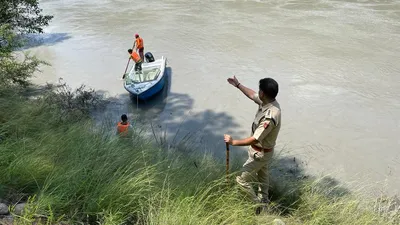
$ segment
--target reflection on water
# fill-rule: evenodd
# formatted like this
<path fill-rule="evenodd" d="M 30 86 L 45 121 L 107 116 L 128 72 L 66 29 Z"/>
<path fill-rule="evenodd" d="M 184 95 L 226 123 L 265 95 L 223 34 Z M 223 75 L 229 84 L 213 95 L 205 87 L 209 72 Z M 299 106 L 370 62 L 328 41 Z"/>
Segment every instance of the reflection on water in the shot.
<path fill-rule="evenodd" d="M 139 116 L 140 119 L 144 119 L 148 118 L 148 119 L 156 117 L 162 113 L 164 109 L 167 102 L 168 93 L 170 92 L 171 83 L 172 79 L 172 70 L 170 67 L 166 67 L 165 74 L 164 73 L 165 79 L 165 84 L 163 88 L 160 92 L 149 99 L 145 101 L 142 101 L 135 97 L 136 96 L 130 95 L 131 104 L 135 105 L 135 106 L 137 110 L 136 112 Z"/>

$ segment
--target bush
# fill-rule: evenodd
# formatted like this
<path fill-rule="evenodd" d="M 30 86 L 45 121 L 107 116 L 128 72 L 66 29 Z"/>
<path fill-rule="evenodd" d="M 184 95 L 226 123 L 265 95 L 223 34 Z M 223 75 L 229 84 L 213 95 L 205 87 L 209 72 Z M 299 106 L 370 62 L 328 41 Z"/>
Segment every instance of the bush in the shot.
<path fill-rule="evenodd" d="M 86 119 L 90 119 L 90 113 L 94 110 L 102 108 L 107 102 L 103 99 L 101 95 L 97 94 L 93 89 L 87 89 L 86 86 L 82 85 L 74 90 L 71 89 L 67 84 L 62 82 L 61 78 L 58 85 L 49 85 L 44 89 L 47 90 L 43 95 L 39 97 L 38 101 L 42 103 L 44 108 L 47 110 L 52 110 L 57 111 L 58 115 L 55 116 L 61 121 L 76 122 Z"/>

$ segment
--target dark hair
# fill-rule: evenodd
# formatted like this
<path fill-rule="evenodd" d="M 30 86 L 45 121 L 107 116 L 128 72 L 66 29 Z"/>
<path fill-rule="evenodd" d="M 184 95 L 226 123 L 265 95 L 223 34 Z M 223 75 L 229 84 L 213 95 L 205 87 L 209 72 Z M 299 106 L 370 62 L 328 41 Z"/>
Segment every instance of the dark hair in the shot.
<path fill-rule="evenodd" d="M 121 119 L 123 122 L 126 122 L 128 119 L 126 114 L 122 114 Z"/>
<path fill-rule="evenodd" d="M 134 51 L 132 49 L 128 49 L 128 52 L 131 53 Z"/>
<path fill-rule="evenodd" d="M 265 95 L 267 97 L 274 100 L 277 95 L 279 90 L 279 86 L 277 82 L 274 79 L 270 78 L 264 78 L 259 81 L 259 88 Z"/>

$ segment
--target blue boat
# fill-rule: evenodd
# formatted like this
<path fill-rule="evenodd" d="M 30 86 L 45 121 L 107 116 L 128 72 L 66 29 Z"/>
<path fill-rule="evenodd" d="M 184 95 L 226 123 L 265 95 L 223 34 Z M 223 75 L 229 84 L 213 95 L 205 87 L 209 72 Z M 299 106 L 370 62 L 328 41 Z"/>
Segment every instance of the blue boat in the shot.
<path fill-rule="evenodd" d="M 150 52 L 151 57 L 149 61 L 148 53 L 146 53 L 146 61 L 142 65 L 142 71 L 139 72 L 134 70 L 133 66 L 129 73 L 125 75 L 124 82 L 124 88 L 132 95 L 137 98 L 141 100 L 146 100 L 152 97 L 158 93 L 162 90 L 165 84 L 165 77 L 166 59 L 163 55 L 160 59 L 154 60 Z"/>

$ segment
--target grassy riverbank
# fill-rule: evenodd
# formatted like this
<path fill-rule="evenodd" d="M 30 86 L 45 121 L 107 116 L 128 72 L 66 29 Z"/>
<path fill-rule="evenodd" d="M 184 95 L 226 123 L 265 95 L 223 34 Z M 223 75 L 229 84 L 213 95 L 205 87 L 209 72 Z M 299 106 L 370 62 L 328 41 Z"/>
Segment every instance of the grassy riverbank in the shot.
<path fill-rule="evenodd" d="M 282 174 L 274 178 L 272 191 L 274 198 L 270 210 L 266 214 L 258 216 L 254 215 L 255 207 L 249 203 L 234 183 L 233 176 L 229 187 L 224 183 L 225 175 L 224 161 L 218 161 L 209 156 L 186 150 L 184 145 L 167 148 L 158 146 L 152 141 L 153 137 L 144 137 L 134 132 L 129 139 L 118 139 L 106 129 L 94 130 L 87 113 L 90 105 L 94 103 L 91 93 L 82 91 L 76 97 L 64 91 L 59 94 L 49 91 L 43 98 L 27 100 L 26 88 L 21 91 L 2 90 L 0 101 L 0 132 L 1 136 L 0 149 L 0 197 L 11 205 L 21 201 L 28 201 L 24 216 L 14 218 L 15 224 L 28 224 L 40 215 L 52 222 L 65 221 L 69 224 L 73 223 L 98 221 L 102 224 L 268 224 L 278 217 L 288 224 L 394 224 L 399 221 L 399 214 L 389 213 L 378 214 L 374 207 L 378 205 L 373 202 L 366 202 L 349 193 L 341 192 L 338 188 L 321 185 L 319 181 L 308 179 L 300 179 Z M 242 165 L 233 165 L 233 174 Z M 380 205 L 380 209 L 385 211 L 385 205 Z"/>

